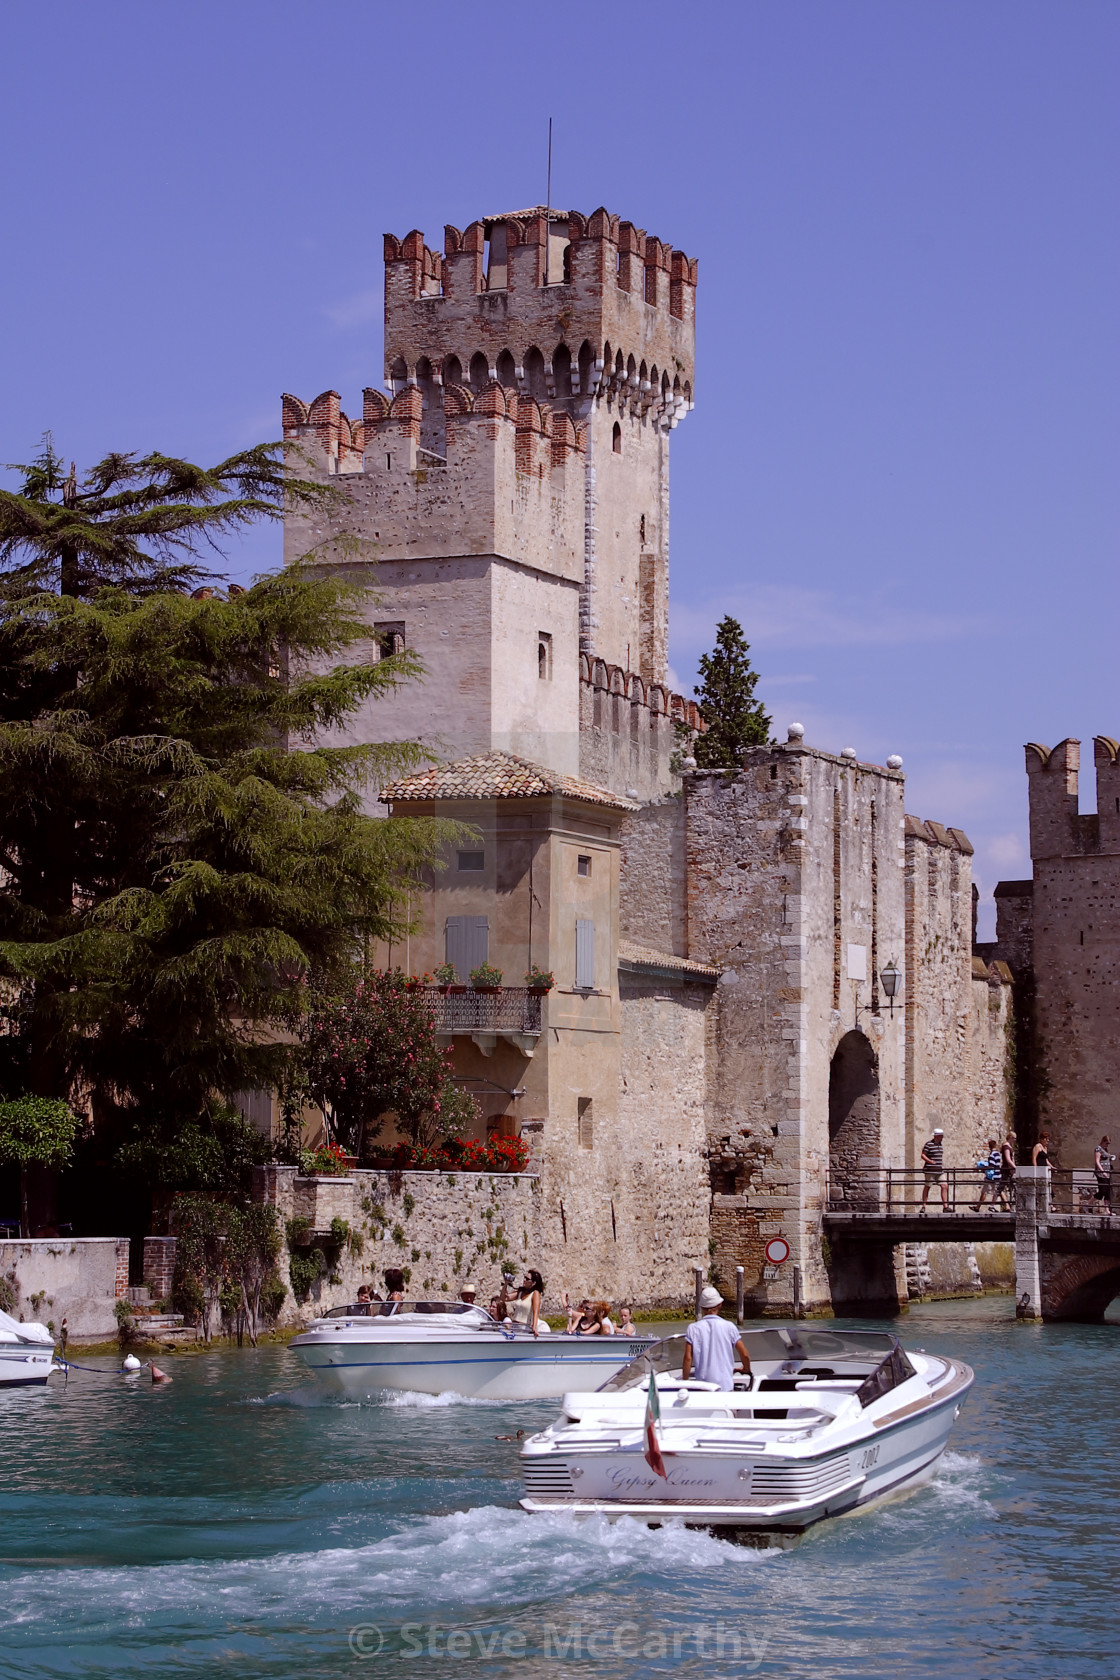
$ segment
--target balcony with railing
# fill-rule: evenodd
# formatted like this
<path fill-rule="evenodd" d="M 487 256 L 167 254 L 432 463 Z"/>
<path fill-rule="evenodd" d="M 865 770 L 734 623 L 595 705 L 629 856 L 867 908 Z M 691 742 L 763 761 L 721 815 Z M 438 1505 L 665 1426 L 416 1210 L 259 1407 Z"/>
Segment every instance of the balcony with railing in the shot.
<path fill-rule="evenodd" d="M 511 1042 L 526 1056 L 532 1056 L 542 1030 L 542 992 L 524 987 L 503 987 L 484 990 L 460 986 L 447 987 L 425 987 L 425 996 L 432 1011 L 437 1036 L 449 1039 L 468 1035 L 486 1055 L 492 1054 L 499 1037 Z"/>

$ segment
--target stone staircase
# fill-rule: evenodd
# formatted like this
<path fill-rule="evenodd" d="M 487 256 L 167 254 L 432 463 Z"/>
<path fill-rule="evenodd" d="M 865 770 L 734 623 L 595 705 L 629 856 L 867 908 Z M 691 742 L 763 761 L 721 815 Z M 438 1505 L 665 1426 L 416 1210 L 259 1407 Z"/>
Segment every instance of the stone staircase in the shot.
<path fill-rule="evenodd" d="M 134 1325 L 138 1333 L 168 1345 L 195 1339 L 197 1333 L 193 1328 L 185 1326 L 183 1314 L 158 1311 L 151 1298 L 151 1292 L 147 1286 L 129 1286 L 126 1297 L 133 1308 Z"/>

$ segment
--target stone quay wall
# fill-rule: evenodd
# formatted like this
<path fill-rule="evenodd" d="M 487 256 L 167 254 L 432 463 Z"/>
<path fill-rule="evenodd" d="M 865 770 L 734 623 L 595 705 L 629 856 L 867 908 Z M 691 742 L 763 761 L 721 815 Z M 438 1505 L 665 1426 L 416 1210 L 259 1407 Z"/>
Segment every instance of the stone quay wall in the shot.
<path fill-rule="evenodd" d="M 0 1274 L 16 1292 L 15 1318 L 52 1324 L 57 1334 L 65 1317 L 71 1340 L 102 1339 L 116 1334 L 115 1303 L 128 1294 L 129 1239 L 105 1238 L 48 1238 L 0 1241 Z"/>
<path fill-rule="evenodd" d="M 290 1292 L 280 1315 L 281 1325 L 291 1325 L 352 1301 L 363 1282 L 382 1293 L 385 1268 L 400 1267 L 406 1275 L 406 1292 L 416 1298 L 453 1300 L 466 1283 L 472 1284 L 484 1304 L 501 1288 L 503 1266 L 520 1274 L 526 1266 L 540 1263 L 539 1180 L 533 1175 L 488 1175 L 406 1171 L 399 1174 L 358 1168 L 347 1178 L 305 1178 L 293 1167 L 270 1164 L 254 1170 L 254 1198 L 276 1208 L 284 1244 L 278 1271 L 291 1290 L 288 1232 L 291 1221 L 308 1220 L 313 1244 L 322 1248 L 331 1271 L 313 1285 L 308 1301 L 301 1306 Z M 334 1245 L 329 1238 L 333 1219 L 345 1220 L 353 1241 Z"/>

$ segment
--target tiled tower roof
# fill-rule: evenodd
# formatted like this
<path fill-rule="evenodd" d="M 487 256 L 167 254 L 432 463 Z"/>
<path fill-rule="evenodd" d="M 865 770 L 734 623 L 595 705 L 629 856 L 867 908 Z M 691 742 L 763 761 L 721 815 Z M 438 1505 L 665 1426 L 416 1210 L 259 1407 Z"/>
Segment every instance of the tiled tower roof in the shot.
<path fill-rule="evenodd" d="M 396 804 L 413 801 L 536 798 L 555 795 L 625 811 L 638 809 L 634 803 L 609 791 L 499 750 L 493 750 L 445 764 L 401 779 L 383 789 L 382 800 Z"/>

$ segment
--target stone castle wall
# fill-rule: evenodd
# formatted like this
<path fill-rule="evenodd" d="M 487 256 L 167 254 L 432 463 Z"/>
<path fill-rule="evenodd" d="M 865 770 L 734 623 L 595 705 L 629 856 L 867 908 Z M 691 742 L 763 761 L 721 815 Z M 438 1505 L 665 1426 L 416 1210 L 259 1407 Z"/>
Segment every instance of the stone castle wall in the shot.
<path fill-rule="evenodd" d="M 906 1091 L 905 1165 L 919 1166 L 921 1147 L 937 1124 L 945 1131 L 945 1164 L 967 1168 L 987 1153 L 989 1137 L 1002 1141 L 1011 1120 L 1008 1079 L 1012 1012 L 1010 972 L 1004 963 L 989 963 L 972 955 L 971 845 L 962 831 L 907 815 L 905 834 L 906 943 L 905 955 Z"/>
<path fill-rule="evenodd" d="M 624 938 L 651 949 L 683 956 L 687 954 L 686 868 L 687 864 L 686 811 L 683 796 L 679 793 L 644 805 L 623 824 L 621 842 L 620 934 Z"/>

